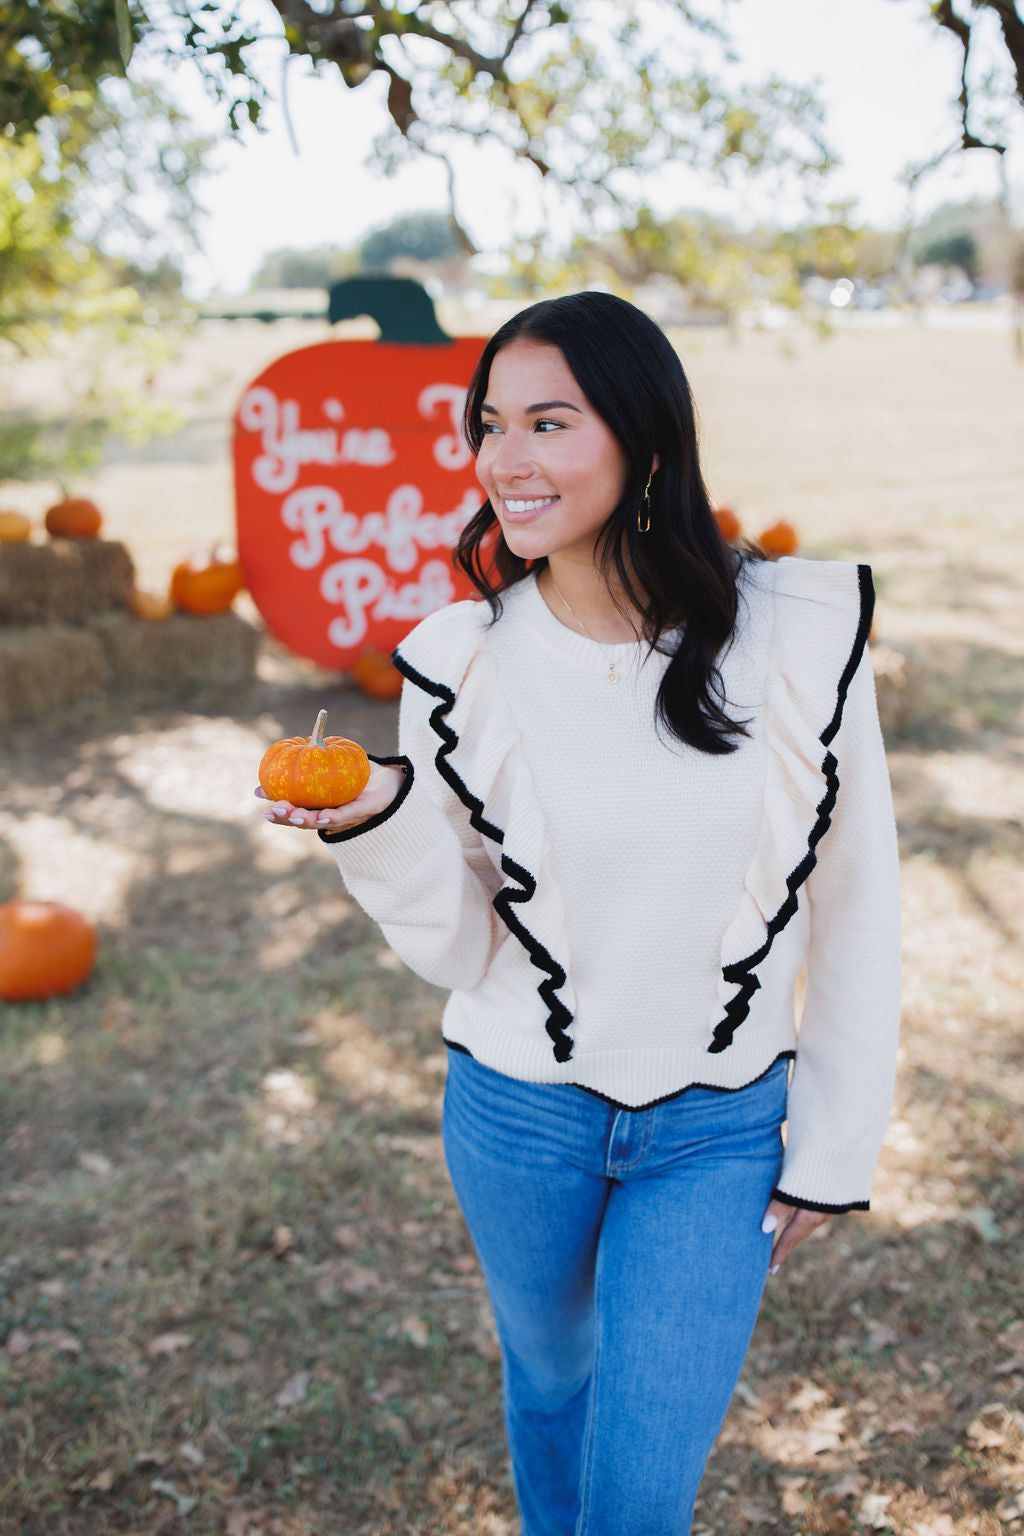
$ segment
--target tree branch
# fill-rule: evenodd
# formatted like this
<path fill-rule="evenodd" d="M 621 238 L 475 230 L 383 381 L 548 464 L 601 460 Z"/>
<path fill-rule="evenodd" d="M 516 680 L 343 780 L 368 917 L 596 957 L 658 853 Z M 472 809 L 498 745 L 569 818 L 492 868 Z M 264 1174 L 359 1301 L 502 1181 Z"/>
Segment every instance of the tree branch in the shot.
<path fill-rule="evenodd" d="M 933 0 L 932 13 L 938 25 L 954 35 L 962 48 L 961 85 L 959 100 L 961 123 L 961 148 L 982 148 L 991 150 L 1001 155 L 1006 154 L 1006 144 L 984 141 L 972 133 L 968 125 L 968 113 L 970 104 L 967 75 L 971 35 L 971 24 L 960 17 L 953 8 L 952 0 Z M 975 0 L 976 4 L 986 5 L 987 0 Z"/>

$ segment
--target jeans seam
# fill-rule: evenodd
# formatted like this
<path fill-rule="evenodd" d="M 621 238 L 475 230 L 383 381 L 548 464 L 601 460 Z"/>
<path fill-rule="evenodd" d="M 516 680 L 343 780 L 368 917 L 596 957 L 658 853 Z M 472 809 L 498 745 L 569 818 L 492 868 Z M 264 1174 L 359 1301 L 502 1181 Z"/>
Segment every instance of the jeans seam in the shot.
<path fill-rule="evenodd" d="M 606 1168 L 605 1176 L 614 1177 L 634 1170 L 647 1156 L 653 1135 L 654 1119 L 658 1109 L 654 1108 L 644 1113 L 644 1137 L 640 1147 L 628 1163 L 617 1162 Z"/>

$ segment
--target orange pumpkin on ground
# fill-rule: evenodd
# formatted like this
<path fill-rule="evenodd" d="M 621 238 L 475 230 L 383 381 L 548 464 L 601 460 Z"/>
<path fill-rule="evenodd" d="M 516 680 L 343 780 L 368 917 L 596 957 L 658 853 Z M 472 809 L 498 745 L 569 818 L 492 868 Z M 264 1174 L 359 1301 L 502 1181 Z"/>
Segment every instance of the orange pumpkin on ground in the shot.
<path fill-rule="evenodd" d="M 31 902 L 14 899 L 0 905 L 0 998 L 7 1001 L 40 1000 L 68 992 L 83 982 L 93 970 L 97 944 L 95 929 L 81 914 L 59 903 Z"/>
<path fill-rule="evenodd" d="M 235 596 L 244 588 L 244 579 L 237 559 L 224 559 L 215 553 L 197 554 L 178 564 L 173 570 L 170 587 L 170 597 L 176 607 L 195 615 L 210 615 L 225 612 L 230 608 Z"/>
<path fill-rule="evenodd" d="M 163 596 L 136 588 L 128 595 L 127 604 L 133 616 L 149 622 L 162 622 L 169 618 L 175 610 L 175 606 L 169 594 Z"/>
<path fill-rule="evenodd" d="M 398 698 L 402 692 L 403 677 L 385 653 L 368 648 L 357 659 L 351 669 L 352 678 L 363 693 L 372 698 L 380 700 L 393 700 Z"/>
<path fill-rule="evenodd" d="M 45 512 L 44 522 L 47 532 L 54 537 L 89 539 L 97 537 L 102 526 L 102 515 L 94 502 L 85 497 L 64 497 Z"/>
<path fill-rule="evenodd" d="M 20 512 L 9 510 L 0 510 L 0 543 L 19 543 L 28 540 L 31 534 L 32 526 L 30 519 Z"/>
<path fill-rule="evenodd" d="M 799 541 L 796 529 L 789 522 L 779 521 L 763 531 L 760 535 L 758 541 L 765 554 L 774 559 L 792 554 L 798 546 Z"/>
<path fill-rule="evenodd" d="M 323 736 L 327 712 L 320 709 L 311 738 L 284 739 L 273 744 L 264 754 L 259 767 L 259 783 L 265 795 L 272 800 L 286 800 L 295 806 L 309 809 L 340 806 L 356 798 L 366 786 L 370 775 L 370 762 L 361 745 L 344 738 Z"/>
<path fill-rule="evenodd" d="M 723 538 L 730 543 L 736 540 L 741 535 L 741 527 L 740 520 L 732 509 L 721 505 L 715 509 L 714 514 Z"/>

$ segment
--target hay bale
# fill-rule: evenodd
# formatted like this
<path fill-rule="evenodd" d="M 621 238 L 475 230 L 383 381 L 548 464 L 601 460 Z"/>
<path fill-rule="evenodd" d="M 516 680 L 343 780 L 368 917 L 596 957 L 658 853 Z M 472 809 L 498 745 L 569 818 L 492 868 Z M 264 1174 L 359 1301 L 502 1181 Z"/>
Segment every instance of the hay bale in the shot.
<path fill-rule="evenodd" d="M 29 543 L 0 545 L 0 625 L 75 624 L 105 611 L 123 609 L 134 584 L 134 566 L 127 548 L 117 541 L 56 539 L 44 544 Z"/>
<path fill-rule="evenodd" d="M 870 651 L 874 674 L 879 717 L 884 735 L 897 734 L 925 712 L 926 677 L 912 655 L 885 644 L 872 644 Z"/>
<path fill-rule="evenodd" d="M 85 629 L 51 625 L 0 629 L 0 722 L 36 718 L 76 702 L 82 698 L 103 693 L 110 683 L 110 671 L 103 649 L 96 636 Z"/>
<path fill-rule="evenodd" d="M 203 690 L 226 690 L 247 684 L 254 677 L 260 632 L 232 611 L 219 615 L 197 617 L 178 612 L 162 623 L 147 622 L 127 613 L 108 613 L 89 620 L 88 629 L 102 647 L 114 686 L 133 695 L 178 699 Z"/>

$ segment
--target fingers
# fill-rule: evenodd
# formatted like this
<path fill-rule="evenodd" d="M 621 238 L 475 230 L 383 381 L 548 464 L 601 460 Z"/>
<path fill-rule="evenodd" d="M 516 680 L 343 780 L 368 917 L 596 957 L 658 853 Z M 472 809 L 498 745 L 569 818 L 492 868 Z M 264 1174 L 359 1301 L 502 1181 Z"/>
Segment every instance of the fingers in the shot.
<path fill-rule="evenodd" d="M 762 1225 L 762 1232 L 777 1233 L 771 1256 L 770 1273 L 775 1274 L 788 1255 L 803 1241 L 819 1228 L 833 1219 L 830 1214 L 793 1207 L 774 1199 L 769 1203 Z"/>

